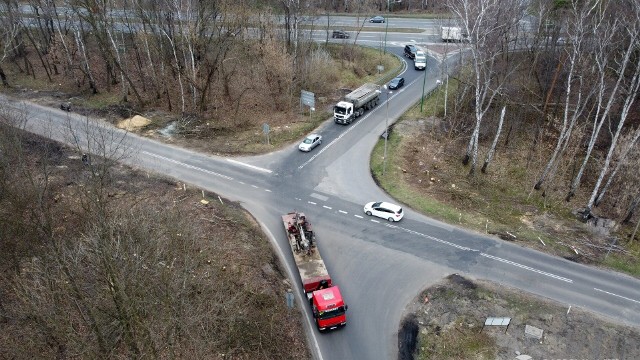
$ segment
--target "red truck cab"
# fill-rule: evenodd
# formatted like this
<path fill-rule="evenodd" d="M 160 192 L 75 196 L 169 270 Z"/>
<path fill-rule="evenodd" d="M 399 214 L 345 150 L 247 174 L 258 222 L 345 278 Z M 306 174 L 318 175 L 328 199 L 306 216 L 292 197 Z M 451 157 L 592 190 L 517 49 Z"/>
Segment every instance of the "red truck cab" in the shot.
<path fill-rule="evenodd" d="M 334 286 L 324 289 L 314 291 L 311 296 L 311 304 L 314 318 L 320 331 L 336 329 L 337 328 L 346 325 L 346 311 L 348 307 L 344 302 L 338 286 Z"/>

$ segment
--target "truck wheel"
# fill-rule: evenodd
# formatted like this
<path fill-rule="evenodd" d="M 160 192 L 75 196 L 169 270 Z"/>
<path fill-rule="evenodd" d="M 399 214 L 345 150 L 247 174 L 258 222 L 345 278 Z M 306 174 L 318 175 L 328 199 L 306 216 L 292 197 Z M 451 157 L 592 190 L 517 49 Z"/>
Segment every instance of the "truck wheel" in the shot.
<path fill-rule="evenodd" d="M 372 215 L 371 211 L 368 211 L 367 210 L 366 215 L 371 216 Z"/>

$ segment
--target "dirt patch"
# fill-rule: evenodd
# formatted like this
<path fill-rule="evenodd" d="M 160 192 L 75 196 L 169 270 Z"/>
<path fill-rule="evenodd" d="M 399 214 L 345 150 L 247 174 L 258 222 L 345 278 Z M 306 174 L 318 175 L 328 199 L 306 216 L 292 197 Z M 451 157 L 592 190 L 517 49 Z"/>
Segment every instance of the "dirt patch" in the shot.
<path fill-rule="evenodd" d="M 144 127 L 151 124 L 151 120 L 139 115 L 136 115 L 132 117 L 121 121 L 117 123 L 117 127 L 122 129 L 126 129 L 128 131 L 133 131 Z"/>
<path fill-rule="evenodd" d="M 411 304 L 402 324 L 416 324 L 418 335 L 415 348 L 410 350 L 411 356 L 406 356 L 408 342 L 401 341 L 416 332 L 415 326 L 402 326 L 399 335 L 400 359 L 513 359 L 520 355 L 528 355 L 535 359 L 640 359 L 640 330 L 616 324 L 575 307 L 571 308 L 542 298 L 534 297 L 520 291 L 485 281 L 472 281 L 455 274 L 422 292 Z M 507 317 L 511 318 L 509 326 L 484 326 L 487 317 Z"/>

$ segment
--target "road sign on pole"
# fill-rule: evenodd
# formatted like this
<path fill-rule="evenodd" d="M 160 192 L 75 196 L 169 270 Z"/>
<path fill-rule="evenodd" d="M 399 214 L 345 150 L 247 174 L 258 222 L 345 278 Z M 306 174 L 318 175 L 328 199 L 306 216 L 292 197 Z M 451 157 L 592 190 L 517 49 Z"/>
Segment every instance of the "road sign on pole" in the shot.
<path fill-rule="evenodd" d="M 263 133 L 264 133 L 266 137 L 266 142 L 268 146 L 270 143 L 269 136 L 270 128 L 268 124 L 266 123 L 264 123 L 263 126 Z"/>
<path fill-rule="evenodd" d="M 287 307 L 289 308 L 293 308 L 294 306 L 294 295 L 291 289 L 288 289 L 286 293 L 286 297 Z"/>
<path fill-rule="evenodd" d="M 315 94 L 311 92 L 303 90 L 301 90 L 301 101 L 303 104 L 313 108 L 315 107 Z"/>

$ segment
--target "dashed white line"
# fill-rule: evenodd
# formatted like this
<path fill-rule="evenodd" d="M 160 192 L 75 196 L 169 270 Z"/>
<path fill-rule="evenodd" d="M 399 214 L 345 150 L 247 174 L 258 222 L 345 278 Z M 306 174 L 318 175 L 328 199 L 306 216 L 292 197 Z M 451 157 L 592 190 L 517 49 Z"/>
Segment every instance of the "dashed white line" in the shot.
<path fill-rule="evenodd" d="M 268 169 L 263 168 L 245 163 L 235 160 L 231 159 L 227 159 L 228 162 L 239 165 L 243 166 L 256 170 L 268 173 L 272 173 L 272 171 Z"/>
<path fill-rule="evenodd" d="M 370 219 L 371 222 L 380 223 L 379 221 L 374 219 Z"/>
<path fill-rule="evenodd" d="M 479 255 L 508 264 L 527 270 L 543 275 L 563 281 L 570 283 L 573 283 L 573 280 L 566 278 L 553 274 L 537 269 L 521 264 L 505 259 L 490 255 L 483 253 Z"/>
<path fill-rule="evenodd" d="M 256 188 L 260 188 L 259 187 L 255 185 L 251 185 L 252 187 L 258 189 Z"/>
<path fill-rule="evenodd" d="M 245 183 L 241 181 L 238 181 L 240 184 L 245 185 Z"/>
<path fill-rule="evenodd" d="M 176 164 L 195 170 L 220 177 L 229 180 L 233 180 L 233 178 L 225 175 L 221 174 L 208 170 L 198 167 L 184 163 L 179 161 L 162 156 L 152 153 L 145 151 L 141 151 L 141 153 L 170 162 Z"/>
<path fill-rule="evenodd" d="M 341 210 L 339 210 L 339 212 L 344 214 L 348 214 L 348 212 Z"/>
<path fill-rule="evenodd" d="M 355 215 L 353 216 L 361 219 L 364 217 L 360 215 Z"/>
<path fill-rule="evenodd" d="M 317 203 L 309 201 L 306 202 L 313 205 L 317 205 Z"/>
<path fill-rule="evenodd" d="M 273 192 L 269 189 L 265 189 L 266 192 Z"/>
<path fill-rule="evenodd" d="M 333 208 L 325 205 L 324 206 L 323 204 L 323 208 L 325 208 L 330 210 Z"/>
<path fill-rule="evenodd" d="M 623 296 L 613 293 L 603 290 L 596 288 L 593 289 L 595 290 L 613 296 L 629 301 L 634 302 L 640 304 L 640 301 L 636 300 Z"/>

